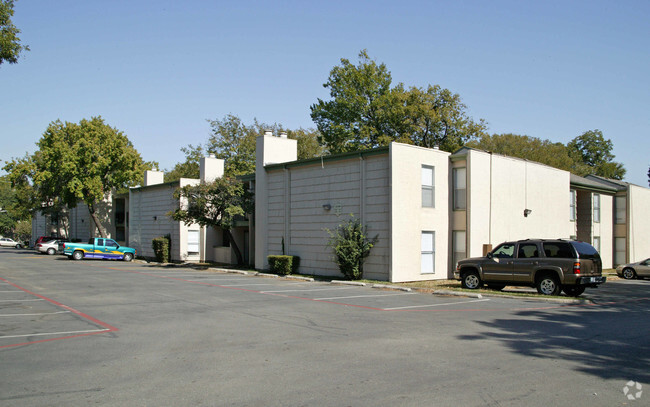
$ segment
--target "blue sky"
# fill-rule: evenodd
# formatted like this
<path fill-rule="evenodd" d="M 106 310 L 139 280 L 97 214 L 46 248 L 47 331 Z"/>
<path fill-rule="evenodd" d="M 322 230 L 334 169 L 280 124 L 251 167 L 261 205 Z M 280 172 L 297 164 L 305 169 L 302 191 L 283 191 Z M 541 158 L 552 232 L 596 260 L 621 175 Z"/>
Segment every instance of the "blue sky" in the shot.
<path fill-rule="evenodd" d="M 37 142 L 50 122 L 58 119 L 73 122 L 99 115 L 128 136 L 145 160 L 159 161 L 161 169 L 169 169 L 184 158 L 179 148 L 206 142 L 210 129 L 206 119 L 220 119 L 231 113 L 247 122 L 280 123 L 289 128 L 315 127 L 309 115 L 311 103 L 330 97 L 323 85 L 331 69 L 345 57 L 356 63 L 359 50 L 366 49 L 372 58 L 387 65 L 395 83 L 423 87 L 435 83 L 460 95 L 473 119 L 486 119 L 491 133 L 515 133 L 565 143 L 588 130 L 599 129 L 614 143 L 615 160 L 625 164 L 627 181 L 646 186 L 650 155 L 650 1 L 354 1 L 289 1 L 17 0 L 13 22 L 22 30 L 21 41 L 32 49 L 16 65 L 0 65 L 1 108 L 0 113 L 0 161 L 35 152 Z"/>

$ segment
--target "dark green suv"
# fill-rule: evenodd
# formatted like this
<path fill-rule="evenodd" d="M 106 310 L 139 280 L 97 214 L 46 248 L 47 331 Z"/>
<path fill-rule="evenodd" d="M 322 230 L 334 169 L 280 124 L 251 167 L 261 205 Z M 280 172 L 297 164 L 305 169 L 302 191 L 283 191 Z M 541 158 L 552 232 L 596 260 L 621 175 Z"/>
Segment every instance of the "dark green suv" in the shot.
<path fill-rule="evenodd" d="M 607 280 L 602 275 L 602 262 L 598 251 L 590 244 L 574 240 L 554 239 L 528 239 L 502 243 L 484 257 L 464 259 L 457 263 L 454 278 L 461 281 L 463 288 L 476 289 L 485 284 L 490 288 L 501 289 L 508 285 L 536 287 L 539 293 L 547 295 L 558 295 L 562 289 L 568 296 L 577 296 L 583 293 L 586 287 L 596 287 Z"/>

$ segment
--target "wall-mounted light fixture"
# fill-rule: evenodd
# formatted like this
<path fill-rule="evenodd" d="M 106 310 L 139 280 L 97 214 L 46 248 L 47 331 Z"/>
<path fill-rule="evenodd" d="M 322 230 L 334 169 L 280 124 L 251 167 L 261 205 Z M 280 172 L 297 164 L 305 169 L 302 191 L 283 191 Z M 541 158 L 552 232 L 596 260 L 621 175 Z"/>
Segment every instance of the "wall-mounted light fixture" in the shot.
<path fill-rule="evenodd" d="M 153 216 L 153 220 L 156 221 L 157 220 L 157 216 Z"/>
<path fill-rule="evenodd" d="M 326 211 L 330 211 L 332 207 L 331 204 L 327 203 L 327 204 L 322 205 L 323 209 Z"/>
<path fill-rule="evenodd" d="M 524 212 L 524 217 L 528 217 L 528 215 L 532 213 L 532 210 L 530 209 L 525 209 Z"/>

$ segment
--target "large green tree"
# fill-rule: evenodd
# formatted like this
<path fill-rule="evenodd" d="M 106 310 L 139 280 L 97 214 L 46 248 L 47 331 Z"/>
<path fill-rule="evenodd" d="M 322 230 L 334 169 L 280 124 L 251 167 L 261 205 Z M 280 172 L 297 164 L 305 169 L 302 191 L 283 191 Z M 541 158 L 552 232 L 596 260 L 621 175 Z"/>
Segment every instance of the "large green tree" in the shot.
<path fill-rule="evenodd" d="M 526 159 L 544 164 L 564 170 L 571 171 L 575 164 L 573 159 L 569 154 L 568 148 L 563 144 L 524 135 L 508 134 L 494 134 L 493 136 L 485 135 L 479 140 L 469 142 L 466 146 L 493 152 L 499 154 Z"/>
<path fill-rule="evenodd" d="M 368 56 L 367 51 L 363 50 L 359 54 L 359 63 L 355 65 L 346 59 L 341 59 L 341 65 L 333 68 L 327 81 L 323 86 L 329 89 L 331 99 L 326 101 L 321 99 L 311 106 L 311 116 L 321 134 L 319 141 L 331 153 L 336 153 L 376 147 L 396 141 L 427 147 L 437 146 L 447 151 L 452 151 L 460 147 L 465 143 L 484 134 L 486 126 L 482 120 L 475 122 L 468 115 L 459 95 L 437 85 L 430 85 L 425 88 L 411 87 L 407 90 L 401 82 L 393 87 L 391 74 L 383 63 L 378 64 Z"/>
<path fill-rule="evenodd" d="M 185 155 L 185 161 L 177 163 L 171 171 L 165 171 L 164 178 L 165 182 L 170 182 L 178 180 L 181 178 L 191 178 L 196 179 L 200 177 L 200 158 L 204 156 L 203 149 L 200 145 L 196 146 L 196 147 L 190 144 L 186 147 L 182 147 L 181 150 Z"/>
<path fill-rule="evenodd" d="M 182 202 L 181 207 L 170 214 L 173 219 L 188 224 L 196 223 L 204 227 L 217 227 L 227 232 L 236 255 L 238 264 L 243 264 L 244 260 L 240 249 L 232 234 L 232 229 L 238 216 L 243 216 L 248 213 L 253 213 L 253 200 L 252 193 L 242 182 L 230 177 L 223 177 L 207 183 L 203 182 L 196 185 L 188 185 L 178 189 L 175 195 Z"/>
<path fill-rule="evenodd" d="M 573 170 L 577 175 L 593 174 L 609 178 L 621 180 L 625 175 L 626 171 L 621 163 L 614 162 L 613 145 L 611 140 L 605 139 L 601 131 L 597 129 L 587 131 L 572 140 L 567 145 L 570 154 L 576 163 Z"/>
<path fill-rule="evenodd" d="M 5 167 L 17 181 L 26 182 L 29 178 L 36 192 L 33 204 L 34 209 L 39 208 L 40 203 L 56 206 L 75 207 L 80 200 L 88 206 L 91 217 L 101 236 L 106 238 L 106 232 L 98 217 L 97 208 L 110 191 L 116 191 L 141 182 L 145 170 L 157 165 L 156 163 L 145 163 L 125 134 L 105 123 L 101 117 L 94 117 L 89 120 L 84 119 L 77 123 L 62 122 L 58 120 L 50 124 L 37 144 L 39 148 L 32 156 L 22 160 L 14 160 Z"/>
<path fill-rule="evenodd" d="M 3 62 L 7 62 L 13 64 L 17 63 L 21 52 L 25 51 L 29 51 L 29 46 L 21 45 L 20 39 L 18 35 L 21 31 L 13 24 L 11 19 L 14 14 L 14 0 L 0 0 L 0 66 Z"/>

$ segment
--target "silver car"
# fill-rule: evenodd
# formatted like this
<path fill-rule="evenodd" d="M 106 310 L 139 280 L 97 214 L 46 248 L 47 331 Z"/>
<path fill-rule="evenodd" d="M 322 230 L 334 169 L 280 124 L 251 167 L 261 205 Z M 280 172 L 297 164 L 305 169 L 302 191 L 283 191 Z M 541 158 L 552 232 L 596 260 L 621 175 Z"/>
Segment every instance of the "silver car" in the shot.
<path fill-rule="evenodd" d="M 5 247 L 11 247 L 18 248 L 22 248 L 22 244 L 19 242 L 17 242 L 10 238 L 0 238 L 0 246 Z"/>
<path fill-rule="evenodd" d="M 62 252 L 59 247 L 59 240 L 50 240 L 50 241 L 38 243 L 35 247 L 35 250 L 40 253 L 45 253 L 49 255 L 53 255 L 57 253 L 58 252 Z"/>
<path fill-rule="evenodd" d="M 620 265 L 616 268 L 617 275 L 625 279 L 630 279 L 639 278 L 650 277 L 650 258 L 642 261 L 637 262 L 628 264 Z"/>

